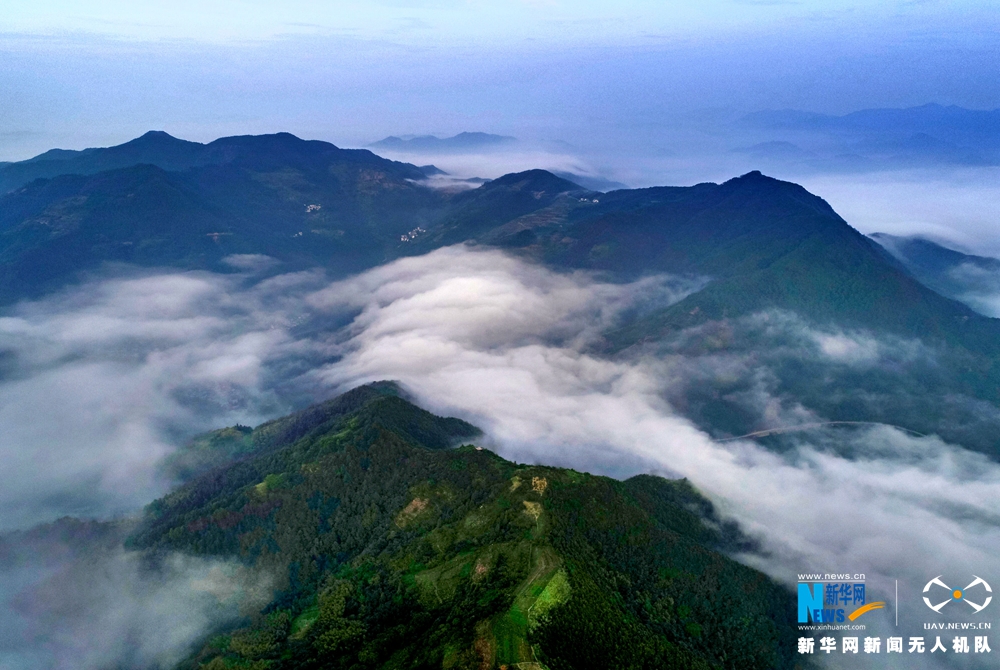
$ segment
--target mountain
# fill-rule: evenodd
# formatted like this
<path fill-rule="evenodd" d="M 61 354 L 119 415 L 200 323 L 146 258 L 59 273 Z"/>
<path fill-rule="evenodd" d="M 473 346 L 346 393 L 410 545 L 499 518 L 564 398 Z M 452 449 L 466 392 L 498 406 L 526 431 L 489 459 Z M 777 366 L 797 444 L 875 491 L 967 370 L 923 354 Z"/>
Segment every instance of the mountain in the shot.
<path fill-rule="evenodd" d="M 323 264 L 335 274 L 353 272 L 381 263 L 403 234 L 418 227 L 428 228 L 442 209 L 444 196 L 413 183 L 426 177 L 418 167 L 382 159 L 365 150 L 343 150 L 325 142 L 305 141 L 288 134 L 224 138 L 203 146 L 149 133 L 129 144 L 104 150 L 88 150 L 75 157 L 41 161 L 28 165 L 61 166 L 67 173 L 22 185 L 0 199 L 0 304 L 37 295 L 73 280 L 83 271 L 95 269 L 108 261 L 140 265 L 227 270 L 223 258 L 233 254 L 265 254 L 286 262 L 285 269 Z M 133 158 L 144 162 L 86 174 L 110 163 L 126 163 Z"/>
<path fill-rule="evenodd" d="M 887 258 L 881 247 L 849 226 L 826 202 L 795 184 L 784 182 L 753 172 L 721 184 L 627 190 L 596 195 L 541 170 L 506 176 L 452 199 L 457 211 L 428 233 L 425 244 L 472 240 L 492 242 L 520 248 L 551 264 L 607 272 L 619 277 L 636 277 L 655 272 L 708 276 L 715 280 L 684 301 L 637 324 L 632 341 L 623 333 L 622 345 L 657 335 L 657 330 L 773 308 L 788 309 L 820 322 L 877 329 L 946 342 L 956 342 L 991 354 L 1000 352 L 1000 324 L 928 289 Z"/>
<path fill-rule="evenodd" d="M 404 399 L 394 384 L 380 383 L 356 389 L 330 402 L 242 433 L 250 447 L 239 455 L 223 454 L 218 464 L 152 505 L 127 545 L 135 550 L 237 558 L 250 568 L 270 574 L 278 587 L 269 605 L 234 628 L 216 631 L 180 668 L 550 668 L 784 668 L 793 666 L 794 606 L 792 594 L 759 573 L 728 558 L 722 549 L 746 548 L 737 530 L 719 521 L 711 505 L 686 482 L 641 475 L 622 482 L 570 470 L 509 462 L 482 448 L 450 445 L 475 438 L 479 431 L 465 422 L 433 416 Z"/>
<path fill-rule="evenodd" d="M 0 167 L 0 194 L 39 178 L 49 178 L 63 174 L 76 174 L 87 175 L 142 164 L 156 165 L 166 170 L 180 170 L 223 160 L 221 146 L 215 143 L 212 149 L 205 145 L 178 139 L 162 131 L 151 131 L 138 138 L 117 146 L 106 148 L 93 148 L 77 151 L 54 149 L 27 160 Z"/>
<path fill-rule="evenodd" d="M 394 136 L 390 136 L 369 145 L 371 149 L 416 153 L 463 153 L 479 151 L 490 151 L 516 142 L 516 138 L 512 137 L 478 132 L 463 132 L 449 138 L 441 138 L 431 135 L 402 138 Z"/>
<path fill-rule="evenodd" d="M 1000 457 L 1000 425 L 991 409 L 1000 403 L 1000 323 L 924 285 L 878 244 L 849 226 L 826 202 L 797 185 L 752 172 L 726 183 L 589 193 L 535 174 L 511 175 L 461 196 L 464 204 L 411 246 L 414 253 L 461 240 L 501 246 L 555 268 L 586 269 L 621 282 L 659 272 L 699 278 L 704 287 L 669 307 L 649 305 L 606 333 L 598 354 L 627 357 L 639 353 L 703 362 L 706 371 L 720 365 L 720 357 L 748 362 L 723 374 L 680 387 L 671 401 L 705 431 L 721 438 L 774 427 L 774 419 L 755 405 L 763 382 L 754 375 L 765 370 L 768 396 L 790 411 L 789 422 L 803 409 L 820 420 L 884 422 L 941 438 Z M 529 211 L 506 209 L 515 196 Z"/>
<path fill-rule="evenodd" d="M 337 275 L 359 271 L 397 256 L 424 252 L 442 245 L 473 241 L 513 248 L 555 265 L 598 270 L 630 278 L 653 272 L 687 273 L 715 279 L 696 297 L 700 320 L 779 306 L 818 319 L 952 342 L 993 354 L 998 347 L 992 322 L 930 291 L 886 259 L 878 246 L 849 227 L 826 203 L 796 185 L 771 179 L 755 172 L 722 184 L 613 191 L 602 195 L 541 169 L 512 174 L 456 194 L 419 186 L 426 174 L 422 168 L 287 135 L 224 138 L 205 145 L 151 132 L 125 145 L 36 162 L 67 166 L 85 160 L 93 167 L 134 155 L 152 161 L 89 175 L 65 174 L 21 187 L 0 199 L 0 302 L 48 291 L 105 262 L 225 270 L 223 259 L 232 254 L 266 254 L 284 262 L 283 270 L 321 264 Z M 656 334 L 655 318 L 634 329 L 641 338 Z M 183 169 L 165 169 L 159 165 L 192 165 Z M 669 312 L 679 315 L 686 304 Z"/>
<path fill-rule="evenodd" d="M 768 135 L 768 140 L 751 148 L 751 155 L 762 155 L 761 148 L 768 151 L 767 157 L 822 169 L 893 169 L 938 164 L 973 166 L 1000 164 L 1000 110 L 973 110 L 954 106 L 928 105 L 901 109 L 889 108 L 867 109 L 840 116 L 789 110 L 766 110 L 746 115 L 737 124 L 740 130 Z M 810 146 L 810 151 L 782 151 L 793 140 L 797 144 Z"/>
<path fill-rule="evenodd" d="M 435 226 L 415 244 L 406 250 L 410 253 L 426 251 L 441 246 L 470 241 L 499 244 L 503 246 L 523 246 L 533 240 L 532 228 L 553 220 L 553 211 L 557 219 L 574 207 L 581 195 L 590 195 L 587 190 L 576 184 L 544 170 L 531 170 L 509 174 L 488 182 L 477 188 L 457 193 L 449 203 L 449 210 Z"/>
<path fill-rule="evenodd" d="M 28 160 L 0 166 L 0 193 L 6 193 L 37 179 L 69 174 L 88 175 L 145 164 L 153 165 L 167 171 L 180 171 L 212 165 L 229 165 L 260 168 L 308 163 L 319 169 L 321 163 L 352 158 L 356 162 L 385 165 L 393 162 L 378 159 L 366 151 L 340 149 L 326 142 L 301 140 L 288 133 L 279 133 L 271 135 L 226 137 L 204 144 L 179 139 L 161 131 L 150 131 L 140 137 L 120 145 L 106 148 L 93 148 L 77 151 L 54 149 Z M 418 168 L 395 162 L 397 172 L 418 180 L 423 174 Z"/>
<path fill-rule="evenodd" d="M 266 254 L 284 262 L 282 269 L 321 265 L 338 275 L 359 271 L 394 257 L 427 251 L 442 245 L 468 241 L 513 248 L 551 264 L 607 272 L 625 278 L 661 271 L 713 278 L 702 292 L 656 318 L 668 321 L 698 307 L 697 320 L 772 308 L 790 309 L 809 318 L 952 343 L 991 355 L 1000 350 L 994 322 L 929 290 L 904 271 L 875 244 L 850 227 L 827 203 L 794 184 L 770 179 L 755 171 L 722 184 L 596 192 L 541 169 L 511 174 L 456 194 L 420 186 L 427 169 L 288 135 L 222 138 L 206 145 L 175 139 L 163 133 L 149 133 L 122 146 L 40 158 L 18 165 L 61 165 L 70 172 L 21 186 L 0 199 L 0 303 L 54 289 L 104 262 L 226 270 L 225 257 L 234 254 Z M 636 328 L 639 338 L 656 334 L 655 318 Z M 90 174 L 86 171 L 131 160 L 143 162 Z"/>
<path fill-rule="evenodd" d="M 576 173 L 555 170 L 551 172 L 558 177 L 579 185 L 589 190 L 599 192 L 606 192 L 614 190 L 619 190 L 629 188 L 625 184 L 598 176 L 576 174 Z"/>
<path fill-rule="evenodd" d="M 967 306 L 988 314 L 993 294 L 981 263 L 962 263 L 961 273 L 978 272 L 979 290 L 963 293 L 916 269 L 849 226 L 826 202 L 797 185 L 752 172 L 724 183 L 597 192 L 541 169 L 510 174 L 464 191 L 429 189 L 424 168 L 283 135 L 225 138 L 195 149 L 220 161 L 173 171 L 145 163 L 89 175 L 67 174 L 31 182 L 0 198 L 0 304 L 45 294 L 111 262 L 229 272 L 233 254 L 266 255 L 276 260 L 266 272 L 275 273 L 319 266 L 334 278 L 457 243 L 498 247 L 558 270 L 587 270 L 611 281 L 626 281 L 660 273 L 689 278 L 701 288 L 675 304 L 649 304 L 627 313 L 594 350 L 602 355 L 696 356 L 710 366 L 722 355 L 769 360 L 768 392 L 785 407 L 800 407 L 820 419 L 886 422 L 1000 456 L 1000 424 L 990 409 L 1000 403 L 1000 323 Z M 690 386 L 674 400 L 696 424 L 719 438 L 770 428 L 770 419 L 749 401 L 759 380 L 723 377 Z M 795 360 L 787 357 L 789 337 L 801 344 Z M 852 360 L 842 348 L 879 353 Z M 786 330 L 761 327 L 762 319 L 780 320 Z M 59 164 L 84 159 L 60 154 Z"/>
<path fill-rule="evenodd" d="M 875 233 L 869 236 L 884 247 L 917 279 L 941 294 L 962 302 L 984 315 L 993 317 L 1000 316 L 1000 303 L 996 300 L 1000 294 L 1000 259 L 965 254 L 920 237 L 903 237 L 880 233 Z"/>

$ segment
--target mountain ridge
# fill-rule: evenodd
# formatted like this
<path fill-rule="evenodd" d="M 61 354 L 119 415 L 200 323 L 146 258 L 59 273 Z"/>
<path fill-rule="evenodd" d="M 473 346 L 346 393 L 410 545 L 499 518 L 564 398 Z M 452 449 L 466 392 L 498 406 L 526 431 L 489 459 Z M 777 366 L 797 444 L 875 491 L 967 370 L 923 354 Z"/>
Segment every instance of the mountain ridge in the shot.
<path fill-rule="evenodd" d="M 427 135 L 403 138 L 392 135 L 367 146 L 371 148 L 403 152 L 462 153 L 480 150 L 490 151 L 516 142 L 516 138 L 512 137 L 481 132 L 464 132 L 443 139 L 433 135 Z"/>
<path fill-rule="evenodd" d="M 826 367 L 821 379 L 837 379 L 858 393 L 881 393 L 882 408 L 872 407 L 812 394 L 813 410 L 835 419 L 884 421 L 923 433 L 935 433 L 990 454 L 1000 453 L 1000 442 L 971 409 L 960 409 L 949 397 L 993 404 L 1000 402 L 1000 322 L 929 288 L 883 247 L 854 229 L 823 200 L 797 184 L 776 180 L 754 170 L 724 183 L 593 192 L 542 169 L 513 173 L 460 192 L 435 190 L 423 184 L 427 176 L 421 168 L 286 135 L 226 139 L 227 162 L 170 172 L 147 164 L 85 176 L 67 175 L 36 181 L 0 198 L 0 303 L 43 295 L 108 262 L 233 273 L 225 259 L 231 254 L 265 254 L 276 260 L 259 277 L 319 266 L 333 279 L 453 244 L 498 248 L 558 271 L 584 271 L 607 281 L 627 282 L 658 273 L 690 278 L 702 287 L 674 305 L 651 305 L 608 330 L 594 352 L 615 357 L 646 349 L 666 353 L 677 339 L 706 328 L 746 334 L 721 341 L 766 347 L 748 320 L 755 314 L 790 313 L 820 331 L 865 333 L 864 337 L 919 342 L 940 359 L 936 370 L 912 360 L 895 370 L 852 374 Z M 742 434 L 765 428 L 724 409 L 726 429 Z M 787 393 L 807 394 L 790 370 L 779 376 Z M 898 393 L 884 389 L 887 376 L 897 379 Z"/>
<path fill-rule="evenodd" d="M 260 613 L 218 631 L 202 642 L 178 668 L 230 668 L 256 662 L 260 668 L 496 668 L 501 667 L 570 668 L 791 668 L 794 634 L 792 593 L 721 553 L 741 537 L 688 482 L 643 475 L 621 482 L 561 468 L 511 463 L 478 446 L 435 447 L 422 440 L 420 425 L 449 426 L 455 438 L 468 438 L 470 425 L 430 415 L 402 398 L 397 385 L 381 382 L 358 388 L 297 416 L 309 416 L 311 428 L 258 442 L 264 446 L 193 479 L 147 508 L 146 517 L 127 543 L 132 550 L 230 557 L 276 576 L 277 593 Z M 277 421 L 296 424 L 295 415 Z M 738 602 L 724 594 L 739 592 Z"/>
<path fill-rule="evenodd" d="M 79 174 L 86 175 L 143 164 L 154 165 L 168 171 L 182 171 L 192 168 L 243 161 L 253 162 L 255 157 L 276 156 L 285 161 L 306 156 L 354 155 L 363 161 L 366 155 L 377 159 L 370 151 L 363 149 L 342 149 L 328 142 L 317 140 L 302 140 L 287 132 L 259 135 L 228 136 L 204 144 L 176 138 L 163 131 L 149 131 L 139 137 L 119 145 L 105 148 L 90 148 L 79 151 L 54 149 L 27 160 L 0 166 L 0 193 L 8 192 L 40 178 L 50 178 L 65 174 Z M 422 174 L 414 165 L 391 162 L 407 171 L 409 178 L 420 179 Z"/>
<path fill-rule="evenodd" d="M 153 263 L 217 269 L 226 253 L 268 253 L 300 265 L 332 252 L 339 274 L 365 269 L 390 258 L 424 252 L 442 245 L 473 241 L 507 247 L 557 265 L 630 275 L 654 272 L 693 273 L 717 278 L 759 276 L 752 298 L 725 310 L 764 308 L 778 303 L 820 318 L 845 316 L 877 327 L 950 338 L 992 326 L 964 307 L 935 297 L 873 252 L 873 244 L 850 227 L 825 201 L 795 184 L 773 180 L 757 170 L 719 184 L 614 191 L 599 195 L 541 169 L 510 174 L 460 193 L 442 193 L 417 185 L 426 175 L 421 168 L 284 134 L 222 138 L 204 146 L 152 131 L 132 142 L 142 147 L 167 145 L 183 153 L 192 148 L 216 162 L 179 171 L 131 167 L 86 179 L 65 175 L 30 185 L 4 197 L 0 226 L 0 255 L 7 277 L 0 277 L 0 295 L 23 295 L 39 275 L 57 283 L 71 277 L 74 264 L 87 262 L 80 235 L 116 239 L 93 246 L 99 261 Z M 862 267 L 870 274 L 866 288 L 850 289 Z M 174 231 L 160 241 L 154 218 L 177 222 L 159 227 Z M 989 347 L 990 336 L 979 334 L 975 348 Z M 791 274 L 784 279 L 766 271 L 773 266 Z M 792 245 L 812 260 L 795 260 Z M 701 307 L 706 315 L 720 316 L 722 312 Z M 827 298 L 848 291 L 838 303 Z M 74 159 L 60 160 L 69 170 Z M 53 244 L 66 249 L 53 255 Z M 116 230 L 106 222 L 120 220 Z M 718 294 L 720 285 L 705 289 Z M 732 304 L 733 296 L 718 298 Z"/>
<path fill-rule="evenodd" d="M 917 280 L 943 295 L 967 305 L 981 314 L 992 317 L 1000 315 L 994 297 L 1000 293 L 1000 259 L 967 254 L 919 236 L 909 237 L 894 236 L 883 233 L 874 233 L 869 236 L 882 246 Z"/>
<path fill-rule="evenodd" d="M 845 171 L 899 169 L 932 165 L 990 166 L 1000 163 L 1000 109 L 977 110 L 931 103 L 911 108 L 877 108 L 861 110 L 842 115 L 821 114 L 796 110 L 765 110 L 748 114 L 736 122 L 741 131 L 755 134 L 758 143 L 748 149 L 735 149 L 760 159 L 797 165 L 799 169 Z"/>

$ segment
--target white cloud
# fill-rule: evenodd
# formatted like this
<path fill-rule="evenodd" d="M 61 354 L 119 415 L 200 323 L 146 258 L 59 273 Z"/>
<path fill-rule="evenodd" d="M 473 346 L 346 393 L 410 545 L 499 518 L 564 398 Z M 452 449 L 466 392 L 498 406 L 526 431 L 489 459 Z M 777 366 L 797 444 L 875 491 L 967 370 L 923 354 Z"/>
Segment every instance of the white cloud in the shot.
<path fill-rule="evenodd" d="M 22 304 L 0 321 L 6 377 L 0 384 L 0 455 L 5 465 L 0 477 L 0 505 L 5 511 L 0 530 L 48 520 L 62 514 L 105 515 L 133 510 L 166 490 L 156 471 L 157 462 L 188 434 L 238 422 L 253 423 L 290 408 L 290 402 L 275 393 L 277 371 L 289 356 L 321 356 L 321 347 L 298 341 L 288 333 L 301 318 L 301 308 L 283 302 L 282 293 L 313 284 L 315 274 L 290 275 L 241 291 L 238 277 L 190 273 L 106 280 L 75 288 L 40 302 Z"/>
<path fill-rule="evenodd" d="M 20 308 L 0 323 L 17 364 L 0 389 L 5 470 L 0 502 L 6 509 L 29 509 L 14 524 L 65 509 L 67 499 L 86 500 L 98 510 L 133 508 L 161 491 L 154 475 L 156 458 L 173 448 L 176 432 L 283 414 L 282 394 L 304 389 L 320 395 L 376 379 L 400 379 L 423 405 L 439 413 L 463 415 L 488 431 L 492 446 L 509 459 L 557 464 L 622 476 L 650 470 L 691 479 L 727 514 L 760 540 L 764 553 L 742 557 L 788 584 L 802 571 L 866 572 L 872 589 L 883 597 L 897 578 L 907 602 L 900 613 L 919 621 L 921 604 L 914 591 L 936 574 L 988 574 L 1000 547 L 1000 465 L 932 436 L 916 439 L 886 427 L 831 434 L 805 434 L 789 453 L 772 453 L 751 442 L 716 443 L 684 418 L 664 399 L 693 377 L 692 365 L 707 376 L 769 374 L 753 358 L 723 355 L 698 361 L 679 350 L 659 358 L 645 353 L 613 360 L 594 354 L 593 345 L 631 304 L 670 303 L 699 285 L 660 277 L 629 284 L 603 283 L 584 273 L 556 273 L 497 252 L 455 247 L 392 263 L 330 285 L 314 272 L 279 276 L 245 288 L 238 277 L 188 274 L 106 281 Z M 863 334 L 810 329 L 790 316 L 760 316 L 763 327 L 790 334 L 783 345 L 795 354 L 869 366 L 874 357 L 924 356 L 920 345 L 880 341 Z M 762 385 L 753 407 L 775 420 L 812 418 L 807 408 L 777 407 Z"/>
<path fill-rule="evenodd" d="M 99 547 L 80 552 L 78 547 L 63 547 L 56 540 L 45 547 L 58 554 L 62 549 L 81 554 L 75 559 L 52 560 L 47 556 L 39 563 L 0 571 L 0 596 L 11 587 L 14 593 L 7 602 L 0 598 L 0 622 L 11 635 L 0 647 L 0 667 L 11 670 L 32 670 L 43 667 L 59 670 L 98 670 L 111 667 L 171 668 L 184 658 L 210 629 L 260 610 L 272 597 L 272 583 L 268 577 L 231 562 L 173 554 L 161 557 L 155 565 L 140 553 Z"/>
<path fill-rule="evenodd" d="M 487 429 L 500 453 L 510 458 L 595 469 L 621 476 L 650 469 L 688 477 L 749 532 L 761 539 L 764 553 L 743 558 L 789 584 L 802 571 L 865 572 L 874 591 L 886 597 L 897 578 L 904 584 L 905 612 L 913 618 L 921 614 L 914 590 L 936 574 L 988 573 L 1000 546 L 1000 466 L 983 456 L 943 442 L 935 437 L 913 438 L 884 426 L 841 436 L 859 457 L 842 457 L 805 438 L 791 454 L 774 454 L 751 442 L 716 443 L 683 419 L 661 398 L 671 379 L 671 359 L 605 360 L 586 353 L 586 338 L 559 336 L 562 323 L 589 323 L 589 303 L 561 284 L 535 268 L 496 265 L 489 256 L 463 252 L 460 261 L 429 256 L 383 267 L 358 278 L 369 290 L 357 291 L 351 283 L 335 285 L 322 293 L 330 305 L 335 294 L 368 300 L 344 344 L 343 358 L 320 372 L 324 380 L 346 386 L 379 378 L 400 378 L 422 402 L 441 412 L 465 415 Z M 856 336 L 821 334 L 813 336 L 823 353 L 837 360 L 868 361 L 880 347 Z"/>
<path fill-rule="evenodd" d="M 278 260 L 263 254 L 233 254 L 223 258 L 222 262 L 236 269 L 246 271 L 260 271 L 271 267 L 278 263 Z"/>

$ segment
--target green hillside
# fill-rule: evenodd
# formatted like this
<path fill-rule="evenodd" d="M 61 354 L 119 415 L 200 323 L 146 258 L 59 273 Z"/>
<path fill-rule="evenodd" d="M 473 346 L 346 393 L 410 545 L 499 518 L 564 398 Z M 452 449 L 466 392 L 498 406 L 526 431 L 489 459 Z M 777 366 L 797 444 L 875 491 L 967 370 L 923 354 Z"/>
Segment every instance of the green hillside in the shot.
<path fill-rule="evenodd" d="M 403 234 L 418 227 L 427 228 L 440 217 L 444 199 L 438 192 L 413 184 L 425 175 L 415 166 L 382 159 L 367 151 L 344 150 L 324 142 L 304 141 L 287 134 L 225 138 L 207 145 L 183 142 L 180 150 L 170 141 L 171 151 L 155 152 L 163 142 L 143 143 L 143 151 L 118 151 L 129 145 L 93 151 L 108 159 L 95 162 L 93 153 L 53 163 L 64 172 L 21 185 L 0 197 L 0 304 L 43 294 L 78 279 L 81 273 L 111 262 L 142 266 L 232 271 L 221 259 L 233 254 L 264 254 L 285 262 L 284 270 L 322 265 L 338 276 L 359 271 L 384 262 L 393 252 Z M 174 154 L 196 152 L 185 164 Z"/>
<path fill-rule="evenodd" d="M 367 151 L 344 150 L 324 142 L 301 140 L 289 134 L 223 138 L 208 144 L 186 142 L 162 133 L 150 133 L 118 147 L 57 153 L 0 168 L 0 177 L 16 168 L 51 177 L 21 184 L 0 198 L 0 304 L 52 290 L 109 261 L 149 266 L 229 270 L 222 259 L 233 254 L 265 254 L 284 262 L 283 270 L 320 265 L 340 277 L 396 258 L 462 242 L 501 246 L 555 266 L 596 270 L 621 280 L 658 272 L 706 277 L 714 280 L 687 301 L 630 326 L 610 339 L 615 348 L 658 337 L 679 326 L 772 308 L 787 309 L 813 320 L 925 338 L 992 357 L 1000 354 L 1000 323 L 938 294 L 917 281 L 878 245 L 849 226 L 826 202 L 797 185 L 751 173 L 725 183 L 593 193 L 541 169 L 509 174 L 462 193 L 444 193 L 419 184 L 426 174 L 416 166 L 383 159 Z"/>
<path fill-rule="evenodd" d="M 450 448 L 479 434 L 469 423 L 433 416 L 403 399 L 394 385 L 384 383 L 358 388 L 337 399 L 251 431 L 237 430 L 250 446 L 148 507 L 145 521 L 128 542 L 134 548 L 234 557 L 277 578 L 277 590 L 271 604 L 235 628 L 217 631 L 181 668 L 575 668 L 792 668 L 794 606 L 790 592 L 721 553 L 739 534 L 716 519 L 712 507 L 687 482 L 642 476 L 622 482 L 565 469 L 515 464 L 472 445 Z"/>
<path fill-rule="evenodd" d="M 885 422 L 929 434 L 996 456 L 1000 455 L 1000 322 L 940 293 L 973 302 L 978 290 L 987 308 L 996 282 L 992 274 L 966 276 L 961 284 L 942 282 L 969 260 L 903 262 L 851 227 L 825 201 L 800 186 L 752 172 L 721 184 L 593 192 L 541 169 L 509 174 L 462 193 L 427 188 L 422 168 L 286 134 L 223 138 L 202 146 L 153 132 L 119 147 L 47 154 L 0 169 L 63 171 L 67 173 L 22 184 L 0 198 L 0 305 L 39 296 L 84 277 L 108 263 L 231 272 L 233 254 L 263 254 L 277 260 L 262 275 L 320 266 L 336 278 L 458 242 L 505 250 L 557 270 L 585 269 L 608 281 L 626 281 L 658 273 L 700 278 L 705 286 L 674 305 L 645 305 L 606 333 L 597 353 L 629 356 L 635 349 L 656 355 L 729 356 L 757 360 L 756 373 L 708 379 L 671 400 L 702 428 L 720 438 L 772 427 L 759 411 L 738 400 L 758 393 L 757 380 L 766 379 L 767 394 L 788 407 L 800 405 L 820 419 Z M 757 327 L 757 319 L 796 321 L 799 331 L 856 334 L 881 353 L 862 365 L 825 357 L 812 342 L 812 356 L 783 357 L 796 333 Z M 214 461 L 177 463 L 176 477 L 188 476 Z"/>
<path fill-rule="evenodd" d="M 1000 289 L 1000 259 L 966 254 L 940 245 L 929 240 L 918 237 L 903 237 L 880 233 L 869 235 L 890 253 L 919 281 L 942 295 L 958 300 L 985 315 L 995 315 L 998 311 L 993 299 Z"/>
<path fill-rule="evenodd" d="M 66 174 L 89 175 L 140 165 L 152 165 L 167 171 L 181 171 L 211 165 L 244 165 L 263 162 L 284 165 L 310 159 L 352 155 L 371 164 L 393 162 L 380 159 L 367 151 L 342 150 L 327 142 L 315 141 L 302 141 L 287 133 L 257 136 L 235 136 L 221 138 L 206 144 L 179 139 L 161 131 L 150 131 L 139 137 L 117 146 L 76 151 L 55 149 L 21 162 L 0 164 L 0 193 L 11 191 L 38 179 L 47 179 Z M 412 166 L 396 162 L 397 171 L 417 180 L 424 175 Z"/>

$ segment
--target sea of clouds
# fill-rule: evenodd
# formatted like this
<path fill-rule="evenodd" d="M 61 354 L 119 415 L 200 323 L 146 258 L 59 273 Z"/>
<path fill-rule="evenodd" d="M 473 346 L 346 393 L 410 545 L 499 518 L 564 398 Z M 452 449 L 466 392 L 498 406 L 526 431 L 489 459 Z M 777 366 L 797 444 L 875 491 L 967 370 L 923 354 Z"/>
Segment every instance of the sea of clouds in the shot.
<path fill-rule="evenodd" d="M 557 273 L 502 253 L 457 246 L 397 261 L 332 284 L 319 271 L 255 277 L 266 259 L 235 259 L 241 274 L 149 273 L 104 278 L 13 308 L 0 317 L 0 493 L 0 530 L 14 530 L 69 514 L 106 518 L 132 514 L 173 485 L 162 473 L 161 460 L 196 432 L 235 423 L 254 424 L 368 381 L 398 379 L 417 402 L 438 413 L 461 416 L 485 429 L 489 446 L 508 459 L 568 466 L 623 478 L 643 471 L 688 478 L 757 541 L 761 551 L 738 557 L 791 586 L 801 572 L 865 572 L 873 595 L 891 600 L 898 581 L 900 629 L 891 625 L 895 610 L 873 620 L 867 634 L 915 634 L 929 613 L 918 598 L 923 584 L 940 574 L 957 583 L 976 573 L 989 580 L 1000 546 L 1000 464 L 934 436 L 918 437 L 881 425 L 839 433 L 802 433 L 779 454 L 748 440 L 715 441 L 677 409 L 677 389 L 737 367 L 765 367 L 751 359 L 702 361 L 643 350 L 608 357 L 597 353 L 601 335 L 632 311 L 670 304 L 702 286 L 702 280 L 661 276 L 627 284 L 608 283 L 584 272 Z M 100 668 L 108 659 L 86 647 L 87 622 L 137 639 L 161 627 L 178 633 L 143 659 L 155 665 L 180 653 L 221 619 L 217 599 L 203 598 L 205 574 L 235 566 L 174 563 L 157 572 L 130 570 L 138 559 L 126 553 L 108 554 L 90 567 L 98 574 L 136 574 L 136 580 L 94 580 L 108 587 L 86 607 L 59 609 L 47 600 L 54 574 L 85 581 L 87 572 L 72 562 L 33 571 L 0 565 L 0 623 L 27 636 L 41 617 L 47 622 L 46 652 L 66 667 Z M 928 355 L 917 342 L 899 342 L 870 334 L 817 329 L 785 315 L 757 317 L 797 333 L 796 355 L 859 366 Z M 780 403 L 763 385 L 751 404 L 769 420 L 796 423 L 823 420 L 806 408 Z M 168 583 L 198 625 L 179 624 L 172 608 L 150 609 L 141 579 Z M 0 638 L 0 667 L 34 667 L 16 662 L 27 653 L 8 638 Z M 900 667 L 916 667 L 913 656 L 903 656 Z M 145 618 L 118 615 L 139 609 Z"/>

